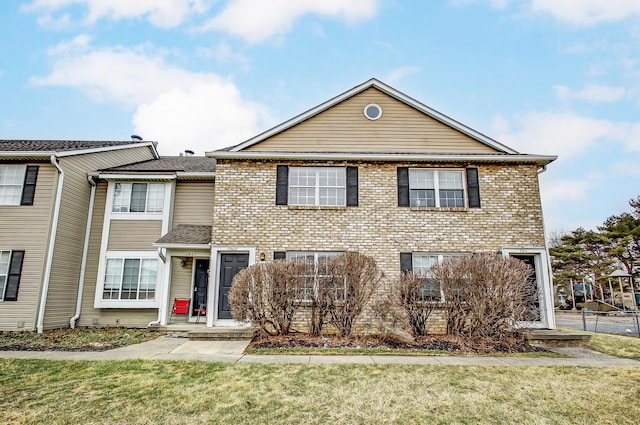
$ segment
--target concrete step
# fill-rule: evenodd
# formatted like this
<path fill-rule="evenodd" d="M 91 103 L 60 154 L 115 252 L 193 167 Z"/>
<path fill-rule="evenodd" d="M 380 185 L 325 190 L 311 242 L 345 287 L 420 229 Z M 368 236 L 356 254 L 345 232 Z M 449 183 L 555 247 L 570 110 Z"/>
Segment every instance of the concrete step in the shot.
<path fill-rule="evenodd" d="M 583 347 L 587 345 L 591 338 L 591 335 L 585 333 L 579 332 L 552 330 L 540 329 L 542 330 L 531 330 L 526 332 L 525 337 L 528 343 L 535 346 L 554 347 Z"/>
<path fill-rule="evenodd" d="M 256 330 L 251 327 L 214 327 L 204 329 L 192 330 L 187 333 L 188 340 L 197 341 L 234 340 L 240 340 L 253 339 Z"/>

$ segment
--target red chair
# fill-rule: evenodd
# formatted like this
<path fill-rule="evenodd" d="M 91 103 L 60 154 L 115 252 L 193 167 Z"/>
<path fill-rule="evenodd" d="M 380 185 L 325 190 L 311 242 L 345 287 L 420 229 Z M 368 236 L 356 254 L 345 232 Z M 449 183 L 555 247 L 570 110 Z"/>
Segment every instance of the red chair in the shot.
<path fill-rule="evenodd" d="M 172 320 L 173 316 L 177 314 L 181 314 L 188 315 L 189 311 L 190 299 L 183 299 L 175 298 L 174 300 L 170 318 L 170 323 Z"/>

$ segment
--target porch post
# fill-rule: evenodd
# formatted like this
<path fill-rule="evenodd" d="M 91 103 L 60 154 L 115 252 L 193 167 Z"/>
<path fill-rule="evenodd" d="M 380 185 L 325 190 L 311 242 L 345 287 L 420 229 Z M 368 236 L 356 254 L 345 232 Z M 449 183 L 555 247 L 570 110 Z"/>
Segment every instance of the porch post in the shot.
<path fill-rule="evenodd" d="M 167 250 L 166 257 L 164 265 L 164 269 L 162 285 L 162 289 L 160 292 L 160 307 L 159 305 L 160 325 L 163 326 L 167 326 L 167 310 L 168 306 L 170 289 L 171 273 L 171 264 L 172 258 L 171 254 Z"/>

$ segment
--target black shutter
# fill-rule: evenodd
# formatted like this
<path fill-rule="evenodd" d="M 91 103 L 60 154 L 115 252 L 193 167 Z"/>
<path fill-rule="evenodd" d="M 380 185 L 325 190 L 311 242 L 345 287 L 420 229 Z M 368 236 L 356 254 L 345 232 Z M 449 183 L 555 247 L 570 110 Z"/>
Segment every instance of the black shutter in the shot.
<path fill-rule="evenodd" d="M 286 252 L 284 251 L 275 251 L 274 254 L 274 260 L 282 260 L 286 259 Z"/>
<path fill-rule="evenodd" d="M 467 182 L 468 196 L 468 204 L 469 208 L 481 208 L 480 198 L 479 185 L 478 168 L 467 168 L 466 171 Z"/>
<path fill-rule="evenodd" d="M 358 206 L 358 167 L 347 167 L 346 172 L 346 206 Z"/>
<path fill-rule="evenodd" d="M 22 197 L 21 201 L 21 205 L 33 205 L 37 177 L 39 166 L 27 166 L 25 176 L 23 187 Z"/>
<path fill-rule="evenodd" d="M 412 261 L 412 253 L 410 252 L 408 253 L 400 253 L 400 262 L 402 274 L 403 273 L 413 272 Z"/>
<path fill-rule="evenodd" d="M 410 207 L 409 194 L 409 178 L 408 167 L 397 167 L 397 180 L 398 202 L 398 207 Z"/>
<path fill-rule="evenodd" d="M 288 205 L 288 165 L 277 165 L 276 191 L 276 205 Z"/>
<path fill-rule="evenodd" d="M 11 259 L 10 261 L 9 272 L 7 278 L 6 288 L 4 300 L 7 301 L 17 301 L 18 290 L 20 281 L 22 267 L 24 256 L 25 251 L 12 251 Z"/>

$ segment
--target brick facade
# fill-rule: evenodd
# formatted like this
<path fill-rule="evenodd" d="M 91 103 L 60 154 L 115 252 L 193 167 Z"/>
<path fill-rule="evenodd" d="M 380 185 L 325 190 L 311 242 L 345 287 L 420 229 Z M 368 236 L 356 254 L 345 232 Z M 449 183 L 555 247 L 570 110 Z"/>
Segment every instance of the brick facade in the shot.
<path fill-rule="evenodd" d="M 477 164 L 479 175 L 481 208 L 453 208 L 447 209 L 398 207 L 397 186 L 397 166 L 414 167 L 463 169 L 461 164 L 433 164 L 401 162 L 359 162 L 345 161 L 323 162 L 241 160 L 219 159 L 216 170 L 212 236 L 213 245 L 232 246 L 236 245 L 255 246 L 258 257 L 264 252 L 266 260 L 272 260 L 274 251 L 355 251 L 373 257 L 386 276 L 388 284 L 400 275 L 400 252 L 428 252 L 435 253 L 452 252 L 499 251 L 503 246 L 520 247 L 545 247 L 537 171 L 536 164 Z M 278 163 L 293 166 L 358 166 L 359 207 L 311 207 L 279 206 L 275 205 L 276 171 Z M 366 329 L 373 328 L 373 319 L 370 315 L 361 319 L 359 327 Z M 432 327 L 431 332 L 444 331 L 441 319 Z"/>

